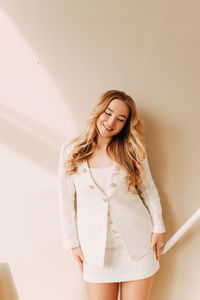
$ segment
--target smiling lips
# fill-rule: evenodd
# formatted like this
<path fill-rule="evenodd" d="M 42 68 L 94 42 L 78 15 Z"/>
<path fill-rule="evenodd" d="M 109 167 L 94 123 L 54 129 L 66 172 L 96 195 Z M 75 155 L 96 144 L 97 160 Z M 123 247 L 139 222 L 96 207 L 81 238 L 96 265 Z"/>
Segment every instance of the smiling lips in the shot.
<path fill-rule="evenodd" d="M 107 128 L 103 123 L 104 128 L 108 131 L 112 131 L 114 129 L 111 129 Z"/>

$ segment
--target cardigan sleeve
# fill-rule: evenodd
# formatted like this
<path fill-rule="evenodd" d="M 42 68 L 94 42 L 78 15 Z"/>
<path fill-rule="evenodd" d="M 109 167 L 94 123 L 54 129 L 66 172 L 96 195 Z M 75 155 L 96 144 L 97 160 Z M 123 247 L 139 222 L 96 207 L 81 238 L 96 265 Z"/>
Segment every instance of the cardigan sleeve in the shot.
<path fill-rule="evenodd" d="M 59 161 L 58 171 L 57 184 L 58 188 L 59 210 L 59 216 L 61 228 L 61 232 L 63 244 L 63 247 L 67 249 L 76 247 L 80 245 L 78 237 L 77 225 L 76 220 L 76 212 L 74 207 L 76 194 L 75 186 L 73 180 L 72 175 L 68 175 L 66 179 L 65 174 L 65 168 L 64 163 L 66 158 L 70 151 L 71 147 L 67 147 L 67 149 L 64 154 L 64 148 L 66 144 L 64 141 L 61 146 Z"/>
<path fill-rule="evenodd" d="M 141 175 L 142 183 L 140 187 L 138 189 L 139 194 L 145 205 L 148 209 L 152 220 L 153 228 L 153 232 L 156 233 L 162 233 L 166 232 L 166 230 L 163 219 L 162 214 L 162 209 L 159 194 L 152 177 L 148 162 L 148 158 L 146 157 L 143 161 L 144 170 Z"/>

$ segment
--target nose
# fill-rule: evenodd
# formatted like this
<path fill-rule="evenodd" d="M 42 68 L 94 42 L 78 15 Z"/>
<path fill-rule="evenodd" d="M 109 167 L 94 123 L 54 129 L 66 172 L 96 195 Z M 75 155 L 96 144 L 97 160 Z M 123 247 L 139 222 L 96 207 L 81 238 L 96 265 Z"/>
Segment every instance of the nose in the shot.
<path fill-rule="evenodd" d="M 114 124 L 115 120 L 113 119 L 109 119 L 108 123 L 107 121 L 107 126 L 108 128 L 112 128 Z"/>

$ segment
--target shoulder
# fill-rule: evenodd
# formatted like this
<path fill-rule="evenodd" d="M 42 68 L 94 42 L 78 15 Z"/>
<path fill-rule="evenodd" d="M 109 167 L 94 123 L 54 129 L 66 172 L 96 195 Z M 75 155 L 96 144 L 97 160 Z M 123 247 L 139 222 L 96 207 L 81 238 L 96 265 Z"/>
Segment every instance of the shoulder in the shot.
<path fill-rule="evenodd" d="M 73 141 L 68 139 L 67 141 L 66 139 L 62 141 L 61 144 L 61 153 L 65 158 L 70 154 L 73 149 L 75 145 L 75 142 L 71 142 Z"/>

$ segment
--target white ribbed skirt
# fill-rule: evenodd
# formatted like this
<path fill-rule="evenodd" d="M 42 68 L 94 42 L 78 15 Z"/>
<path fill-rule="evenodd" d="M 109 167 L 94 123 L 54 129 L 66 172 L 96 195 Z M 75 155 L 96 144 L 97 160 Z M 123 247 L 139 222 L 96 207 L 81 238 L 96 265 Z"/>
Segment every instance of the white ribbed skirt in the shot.
<path fill-rule="evenodd" d="M 83 263 L 83 280 L 90 282 L 97 283 L 119 282 L 137 280 L 146 278 L 152 275 L 158 271 L 160 267 L 159 260 L 156 259 L 156 255 L 155 251 L 146 255 L 141 258 L 137 260 L 133 260 L 130 256 L 119 234 L 112 231 L 110 226 L 108 225 L 107 239 L 105 253 L 104 268 L 94 266 L 89 264 Z"/>

